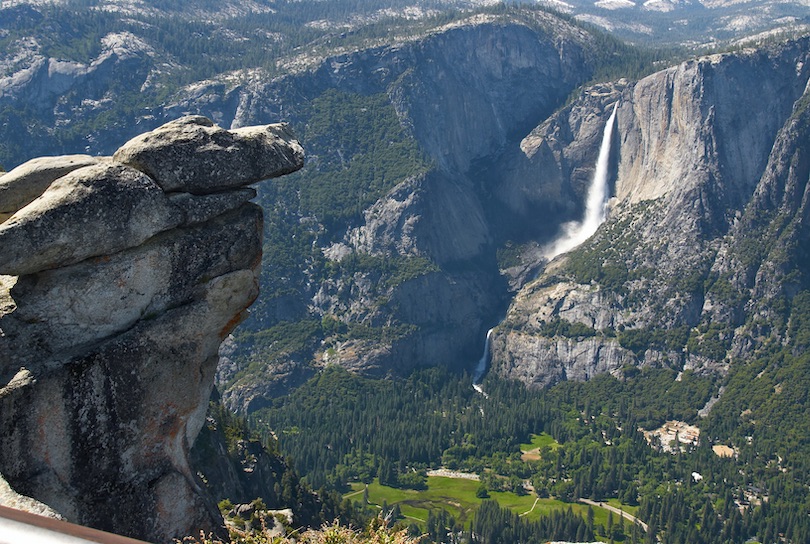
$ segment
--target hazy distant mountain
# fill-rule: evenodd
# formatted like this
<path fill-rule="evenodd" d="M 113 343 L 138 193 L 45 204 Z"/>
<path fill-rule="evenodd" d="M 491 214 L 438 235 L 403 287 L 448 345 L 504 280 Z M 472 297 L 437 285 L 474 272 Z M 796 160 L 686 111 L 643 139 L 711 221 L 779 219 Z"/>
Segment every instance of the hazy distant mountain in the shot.
<path fill-rule="evenodd" d="M 776 30 L 792 32 L 810 24 L 810 7 L 806 0 L 540 0 L 534 2 L 515 2 L 507 0 L 507 3 L 545 6 L 640 43 L 701 45 L 727 41 Z M 364 2 L 344 0 L 317 1 L 257 0 L 228 0 L 221 2 L 206 0 L 181 1 L 175 0 L 5 0 L 0 3 L 0 10 L 18 9 L 22 6 L 55 6 L 117 15 L 121 17 L 174 17 L 201 22 L 224 24 L 230 19 L 259 15 L 271 15 L 278 20 L 332 32 L 351 32 L 371 23 L 393 17 L 403 17 L 414 20 L 453 10 L 463 10 L 497 4 L 491 0 L 375 0 Z"/>
<path fill-rule="evenodd" d="M 758 0 L 643 0 L 548 0 L 548 5 L 575 16 L 577 20 L 594 24 L 633 41 L 664 44 L 708 44 L 719 41 L 731 40 L 764 32 L 777 31 L 790 31 L 810 25 L 810 7 L 806 1 Z"/>

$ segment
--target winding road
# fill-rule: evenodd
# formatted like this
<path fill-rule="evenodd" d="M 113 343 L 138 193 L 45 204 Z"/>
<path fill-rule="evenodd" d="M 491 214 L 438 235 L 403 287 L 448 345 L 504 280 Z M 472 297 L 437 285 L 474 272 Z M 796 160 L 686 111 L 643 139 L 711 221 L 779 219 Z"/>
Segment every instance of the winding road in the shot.
<path fill-rule="evenodd" d="M 648 529 L 648 525 L 632 515 L 620 509 L 603 502 L 599 502 L 584 498 L 580 498 L 579 502 L 593 506 L 603 508 L 619 515 L 631 522 L 640 525 L 646 533 Z"/>

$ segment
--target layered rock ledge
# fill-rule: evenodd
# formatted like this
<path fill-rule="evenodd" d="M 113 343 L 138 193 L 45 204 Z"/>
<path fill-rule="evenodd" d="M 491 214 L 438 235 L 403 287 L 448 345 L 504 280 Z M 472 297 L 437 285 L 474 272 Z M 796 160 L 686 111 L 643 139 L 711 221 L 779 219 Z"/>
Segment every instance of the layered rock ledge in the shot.
<path fill-rule="evenodd" d="M 72 522 L 151 541 L 162 541 L 220 527 L 222 520 L 189 466 L 188 451 L 203 425 L 221 341 L 238 323 L 258 293 L 258 269 L 261 255 L 262 209 L 248 201 L 256 194 L 248 185 L 297 170 L 303 165 L 303 149 L 283 124 L 224 131 L 205 118 L 190 115 L 129 141 L 111 157 L 70 156 L 35 159 L 0 177 L 0 478 L 8 482 L 9 492 L 0 495 L 0 502 L 29 503 L 40 512 L 54 512 Z"/>

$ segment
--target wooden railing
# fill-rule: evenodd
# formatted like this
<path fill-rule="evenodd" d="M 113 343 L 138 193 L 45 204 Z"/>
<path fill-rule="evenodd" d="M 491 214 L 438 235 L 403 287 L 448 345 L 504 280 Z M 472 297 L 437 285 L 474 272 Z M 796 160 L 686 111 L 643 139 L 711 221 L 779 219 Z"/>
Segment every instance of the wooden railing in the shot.
<path fill-rule="evenodd" d="M 112 544 L 146 544 L 142 541 L 118 535 L 22 511 L 0 506 L 0 544 L 84 544 L 89 543 Z"/>

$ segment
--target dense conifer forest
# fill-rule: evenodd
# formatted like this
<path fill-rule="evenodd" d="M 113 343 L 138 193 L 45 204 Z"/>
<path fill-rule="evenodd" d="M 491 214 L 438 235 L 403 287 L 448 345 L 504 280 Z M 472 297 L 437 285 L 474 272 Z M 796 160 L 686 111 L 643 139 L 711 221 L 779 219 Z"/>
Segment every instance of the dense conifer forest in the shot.
<path fill-rule="evenodd" d="M 584 383 L 562 383 L 548 390 L 530 391 L 519 384 L 488 377 L 484 383 L 485 397 L 470 388 L 470 377 L 435 368 L 420 370 L 403 380 L 373 380 L 355 376 L 331 366 L 302 387 L 251 417 L 256 429 L 274 429 L 280 450 L 293 459 L 298 470 L 314 488 L 345 490 L 351 481 L 371 482 L 376 478 L 387 486 L 418 489 L 426 484 L 426 469 L 440 467 L 480 474 L 486 489 L 528 493 L 523 482 L 532 482 L 532 493 L 573 503 L 582 497 L 596 500 L 617 499 L 624 505 L 639 507 L 636 516 L 650 525 L 648 534 L 630 524 L 613 540 L 677 543 L 713 543 L 746 541 L 772 542 L 778 535 L 797 543 L 810 537 L 806 510 L 810 496 L 801 482 L 806 470 L 805 420 L 795 416 L 793 425 L 774 425 L 772 433 L 758 434 L 731 457 L 719 457 L 712 449 L 714 439 L 733 417 L 733 409 L 714 412 L 700 426 L 705 428 L 697 445 L 683 444 L 671 453 L 650 445 L 640 430 L 656 428 L 668 420 L 698 421 L 697 412 L 715 391 L 713 379 L 666 369 L 628 369 L 620 379 L 605 375 Z M 543 528 L 530 526 L 493 503 L 483 503 L 471 527 L 457 526 L 460 532 L 472 530 L 483 542 L 511 542 L 496 534 L 542 534 L 544 538 L 577 538 L 582 531 L 609 533 L 608 529 L 572 520 L 548 520 Z M 544 432 L 560 446 L 542 446 L 537 459 L 523 460 L 519 445 Z M 482 531 L 483 527 L 503 527 L 505 532 Z M 568 530 L 549 529 L 569 524 Z M 762 454 L 780 452 L 771 458 Z"/>

